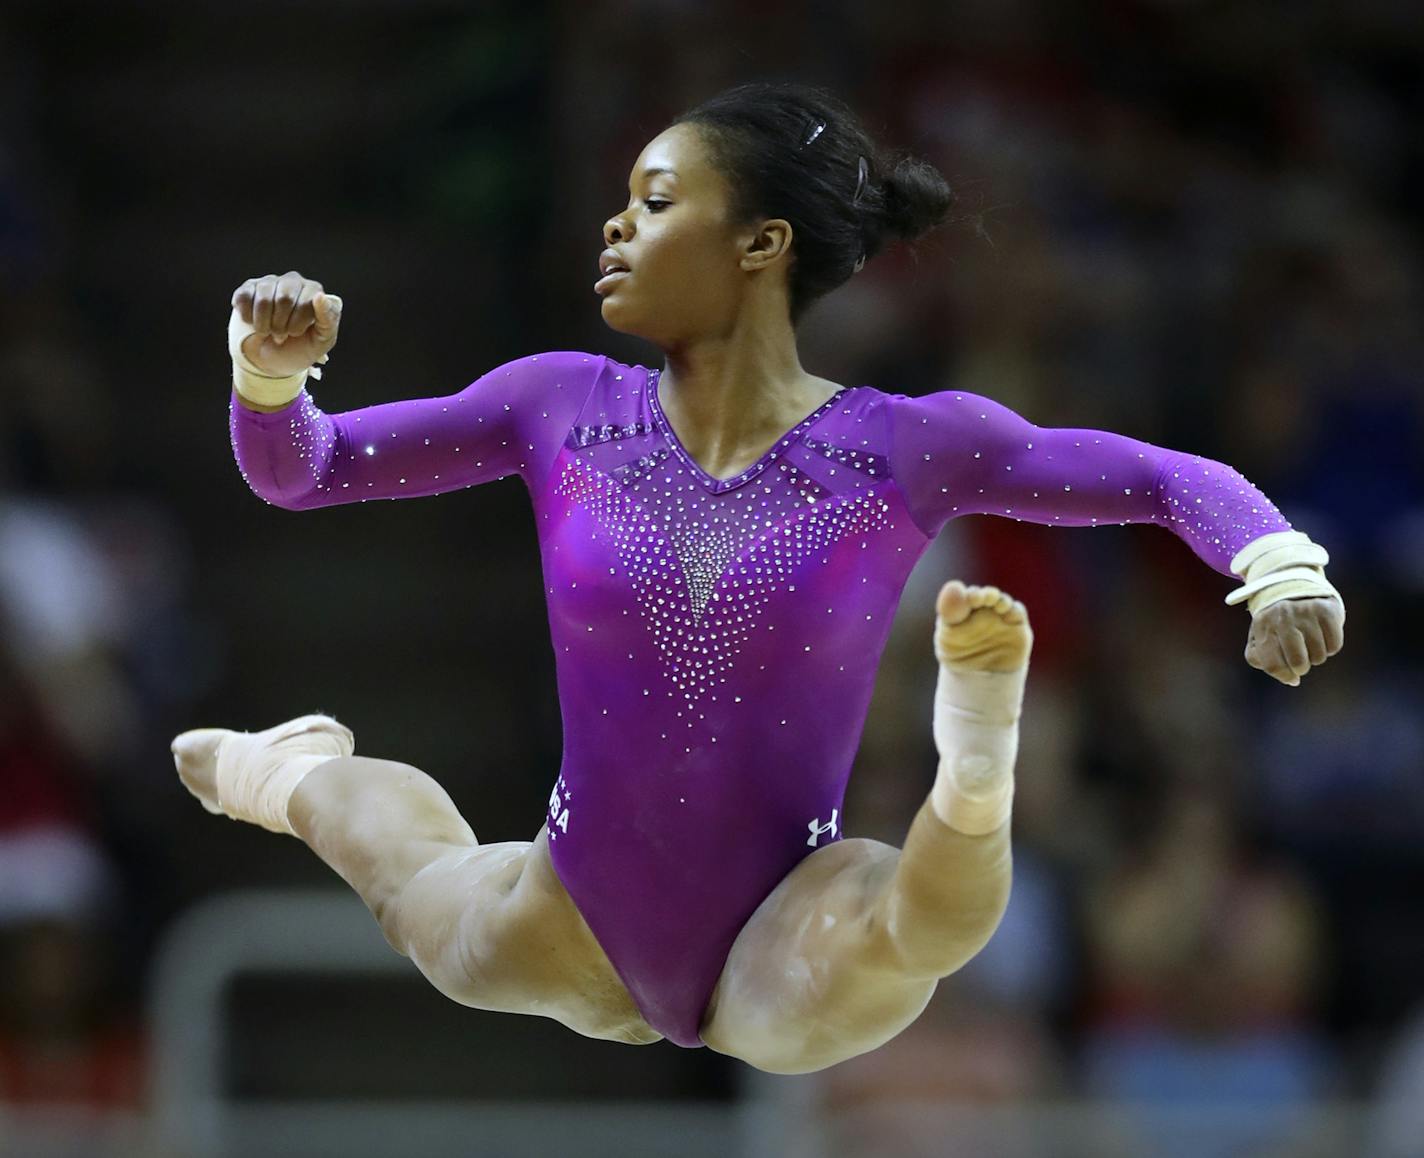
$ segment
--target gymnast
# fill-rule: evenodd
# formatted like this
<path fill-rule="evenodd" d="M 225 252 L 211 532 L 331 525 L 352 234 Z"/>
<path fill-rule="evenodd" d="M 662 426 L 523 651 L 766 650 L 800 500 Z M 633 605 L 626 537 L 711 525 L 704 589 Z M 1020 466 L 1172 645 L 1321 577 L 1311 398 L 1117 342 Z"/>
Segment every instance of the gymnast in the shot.
<path fill-rule="evenodd" d="M 544 823 L 534 840 L 480 843 L 445 791 L 425 772 L 400 761 L 355 755 L 353 732 L 328 715 L 307 714 L 255 733 L 199 727 L 172 742 L 179 778 L 208 810 L 300 838 L 362 896 L 390 943 L 447 997 L 474 1008 L 545 1015 L 591 1038 L 709 1048 L 771 1073 L 808 1073 L 880 1046 L 918 1018 L 937 986 L 986 944 L 1008 903 L 1014 766 L 1032 633 L 1024 605 L 996 587 L 945 582 L 936 603 L 935 781 L 900 847 L 844 834 L 843 796 L 897 601 L 913 565 L 948 519 L 978 513 L 1064 527 L 1157 522 L 1212 569 L 1245 581 L 1225 598 L 1251 611 L 1246 662 L 1291 686 L 1343 645 L 1344 602 L 1323 574 L 1327 555 L 1231 466 L 1101 430 L 1039 427 L 987 397 L 955 388 L 917 397 L 817 378 L 799 365 L 795 327 L 809 305 L 844 282 L 893 237 L 909 242 L 945 221 L 954 194 L 932 165 L 902 153 L 881 153 L 843 102 L 814 85 L 761 82 L 734 87 L 680 115 L 644 147 L 631 172 L 627 206 L 605 222 L 596 291 L 606 325 L 661 347 L 661 369 L 578 351 L 547 351 L 498 365 L 456 393 L 325 413 L 307 390 L 336 341 L 342 300 L 295 271 L 246 280 L 232 295 L 229 435 L 240 473 L 257 496 L 284 510 L 433 495 L 519 474 L 536 520 L 566 745 Z"/>

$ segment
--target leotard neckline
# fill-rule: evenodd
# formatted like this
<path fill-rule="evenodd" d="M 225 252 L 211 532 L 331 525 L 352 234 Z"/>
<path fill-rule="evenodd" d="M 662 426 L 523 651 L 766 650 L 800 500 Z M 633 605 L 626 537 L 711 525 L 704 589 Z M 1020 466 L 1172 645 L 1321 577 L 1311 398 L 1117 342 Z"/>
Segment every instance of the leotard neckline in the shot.
<path fill-rule="evenodd" d="M 650 407 L 656 424 L 674 452 L 706 489 L 714 493 L 719 493 L 736 487 L 759 475 L 788 448 L 835 403 L 854 387 L 844 386 L 784 434 L 755 463 L 739 474 L 725 479 L 717 479 L 701 467 L 678 439 L 663 411 L 658 396 L 658 384 L 661 372 L 659 368 L 649 368 L 648 393 Z"/>

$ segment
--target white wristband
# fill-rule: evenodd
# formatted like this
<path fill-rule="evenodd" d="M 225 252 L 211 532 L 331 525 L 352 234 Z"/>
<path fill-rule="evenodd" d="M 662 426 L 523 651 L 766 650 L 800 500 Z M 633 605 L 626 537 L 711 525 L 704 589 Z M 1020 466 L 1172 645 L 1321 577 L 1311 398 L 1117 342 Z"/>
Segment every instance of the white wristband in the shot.
<path fill-rule="evenodd" d="M 1330 560 L 1327 551 L 1299 531 L 1272 532 L 1253 541 L 1239 551 L 1230 564 L 1232 571 L 1245 579 L 1245 583 L 1227 595 L 1224 601 L 1229 606 L 1246 601 L 1253 616 L 1268 606 L 1289 598 L 1340 597 L 1339 593 L 1325 578 L 1322 566 Z"/>
<path fill-rule="evenodd" d="M 1291 530 L 1265 534 L 1251 541 L 1234 556 L 1229 565 L 1232 572 L 1244 578 L 1252 577 L 1249 573 L 1259 574 L 1275 569 L 1285 561 L 1323 565 L 1329 562 L 1329 556 L 1323 547 L 1313 543 L 1304 532 Z"/>

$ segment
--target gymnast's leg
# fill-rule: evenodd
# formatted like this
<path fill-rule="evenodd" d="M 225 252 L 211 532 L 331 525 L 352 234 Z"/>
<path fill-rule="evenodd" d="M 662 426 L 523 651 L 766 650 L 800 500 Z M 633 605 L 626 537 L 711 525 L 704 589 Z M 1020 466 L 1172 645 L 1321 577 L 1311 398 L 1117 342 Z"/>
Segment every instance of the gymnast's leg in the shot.
<path fill-rule="evenodd" d="M 937 603 L 935 652 L 940 664 L 934 707 L 934 736 L 940 760 L 933 789 L 916 816 L 881 901 L 886 929 L 902 969 L 912 975 L 942 977 L 959 969 L 988 942 L 1007 905 L 1011 881 L 1010 817 L 1021 709 L 1033 636 L 1023 604 L 992 586 L 968 587 L 954 580 L 942 587 Z"/>
<path fill-rule="evenodd" d="M 902 850 L 878 841 L 852 837 L 824 846 L 803 859 L 758 908 L 736 939 L 705 1015 L 700 1036 L 709 1047 L 776 1073 L 809 1073 L 880 1046 L 923 1013 L 940 978 L 960 968 L 988 942 L 1007 905 L 1011 876 L 1009 824 L 1019 719 L 1032 635 L 1023 605 L 992 587 L 967 587 L 956 579 L 940 589 L 934 648 L 941 665 L 934 710 L 934 733 L 940 761 L 934 788 L 914 820 Z"/>
<path fill-rule="evenodd" d="M 374 915 L 391 945 L 412 960 L 437 990 L 456 1001 L 476 1008 L 547 1015 L 588 1036 L 639 1042 L 658 1039 L 641 1021 L 587 927 L 549 869 L 542 831 L 539 840 L 480 844 L 444 789 L 423 771 L 400 762 L 354 756 L 351 733 L 329 717 L 314 714 L 253 734 L 213 728 L 188 731 L 173 741 L 179 777 L 207 809 L 299 837 L 356 891 Z"/>

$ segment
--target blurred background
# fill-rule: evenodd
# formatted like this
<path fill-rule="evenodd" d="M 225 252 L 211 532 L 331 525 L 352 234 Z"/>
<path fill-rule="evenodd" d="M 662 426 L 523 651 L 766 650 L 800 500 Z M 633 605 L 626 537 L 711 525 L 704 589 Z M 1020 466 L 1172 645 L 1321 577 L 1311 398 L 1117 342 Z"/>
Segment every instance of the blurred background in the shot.
<path fill-rule="evenodd" d="M 976 0 L 960 3 L 348 0 L 342 4 L 10 1 L 0 5 L 0 1152 L 6 1155 L 413 1154 L 1102 1155 L 1424 1155 L 1424 375 L 1423 371 L 1424 11 L 1416 0 Z M 958 190 L 965 221 L 882 256 L 806 316 L 799 340 L 810 373 L 912 396 L 955 387 L 990 395 L 1042 426 L 1099 427 L 1232 464 L 1332 555 L 1329 573 L 1350 608 L 1345 649 L 1293 689 L 1244 664 L 1249 615 L 1221 602 L 1234 585 L 1159 526 L 1056 528 L 978 516 L 950 523 L 910 577 L 846 800 L 845 832 L 899 843 L 932 781 L 933 593 L 948 576 L 1001 585 L 1027 602 L 1037 634 L 1017 768 L 1015 892 L 1000 931 L 906 1032 L 879 1050 L 814 1075 L 771 1077 L 713 1053 L 585 1040 L 551 1020 L 469 1010 L 442 999 L 384 941 L 362 906 L 302 844 L 206 814 L 177 782 L 168 743 L 195 725 L 254 730 L 311 710 L 337 714 L 374 754 L 424 767 L 446 787 L 484 840 L 532 839 L 560 760 L 561 734 L 534 525 L 518 478 L 431 498 L 288 512 L 247 490 L 227 440 L 229 297 L 244 279 L 296 268 L 345 298 L 342 339 L 313 395 L 326 411 L 454 392 L 503 360 L 556 348 L 660 366 L 658 350 L 604 327 L 592 288 L 604 221 L 624 205 L 631 162 L 673 115 L 734 82 L 775 77 L 826 83 L 855 107 L 879 142 L 928 157 Z"/>

